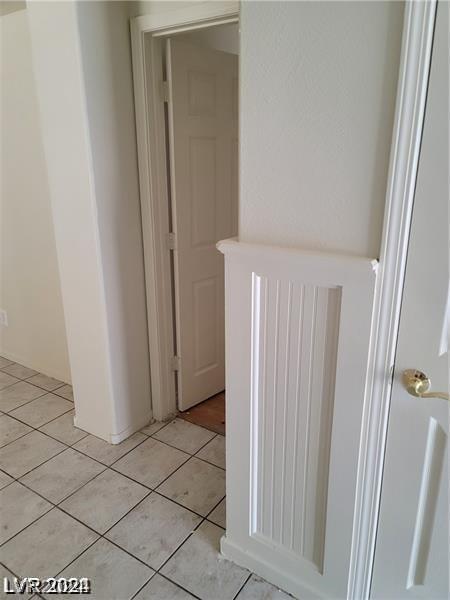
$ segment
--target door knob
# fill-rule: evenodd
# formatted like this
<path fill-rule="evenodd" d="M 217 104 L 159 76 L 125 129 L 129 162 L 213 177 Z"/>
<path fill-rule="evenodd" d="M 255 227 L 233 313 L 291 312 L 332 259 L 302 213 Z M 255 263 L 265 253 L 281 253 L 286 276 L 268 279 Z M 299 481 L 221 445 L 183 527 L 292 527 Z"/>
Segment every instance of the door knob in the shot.
<path fill-rule="evenodd" d="M 449 394 L 444 392 L 439 392 L 429 391 L 431 385 L 431 381 L 424 372 L 414 369 L 406 369 L 402 375 L 402 381 L 405 388 L 408 393 L 416 397 L 427 398 L 441 398 L 448 401 L 450 400 Z"/>

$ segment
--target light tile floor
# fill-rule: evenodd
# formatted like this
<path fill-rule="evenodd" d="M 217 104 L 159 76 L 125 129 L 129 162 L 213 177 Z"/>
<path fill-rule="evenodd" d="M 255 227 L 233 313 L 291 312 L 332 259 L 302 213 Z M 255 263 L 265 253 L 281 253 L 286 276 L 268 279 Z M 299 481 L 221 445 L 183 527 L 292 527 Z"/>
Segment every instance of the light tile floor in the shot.
<path fill-rule="evenodd" d="M 91 599 L 121 600 L 185 600 L 196 598 L 203 600 L 287 600 L 291 597 L 256 576 L 223 558 L 219 553 L 219 543 L 225 527 L 225 440 L 222 436 L 180 419 L 164 424 L 152 424 L 119 445 L 112 446 L 74 427 L 73 393 L 70 386 L 0 357 L 0 576 L 89 577 L 92 583 Z"/>

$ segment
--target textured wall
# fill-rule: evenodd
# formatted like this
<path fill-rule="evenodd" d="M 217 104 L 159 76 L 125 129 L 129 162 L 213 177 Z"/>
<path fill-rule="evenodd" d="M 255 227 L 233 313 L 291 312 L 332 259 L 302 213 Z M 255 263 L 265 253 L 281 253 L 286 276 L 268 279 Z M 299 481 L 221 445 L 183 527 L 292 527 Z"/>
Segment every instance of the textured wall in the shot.
<path fill-rule="evenodd" d="M 131 414 L 144 414 L 150 410 L 150 389 L 147 321 L 142 236 L 139 192 L 129 25 L 129 7 L 127 2 L 78 2 L 78 22 L 88 121 L 97 206 L 100 241 L 111 354 L 111 366 L 114 379 L 114 393 L 117 399 L 117 420 L 122 423 L 128 422 Z M 129 405 L 122 401 L 129 398 Z"/>
<path fill-rule="evenodd" d="M 240 236 L 243 240 L 346 252 L 371 257 L 378 257 L 381 235 L 386 183 L 396 92 L 402 28 L 403 4 L 396 2 L 242 2 L 241 7 L 241 167 Z"/>

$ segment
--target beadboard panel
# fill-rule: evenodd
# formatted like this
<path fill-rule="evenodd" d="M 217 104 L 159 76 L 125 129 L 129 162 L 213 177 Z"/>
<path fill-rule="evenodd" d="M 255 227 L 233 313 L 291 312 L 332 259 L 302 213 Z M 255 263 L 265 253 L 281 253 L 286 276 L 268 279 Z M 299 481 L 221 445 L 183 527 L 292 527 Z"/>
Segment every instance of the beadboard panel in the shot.
<path fill-rule="evenodd" d="M 305 252 L 297 250 L 227 241 L 218 245 L 225 255 L 226 291 L 227 486 L 227 533 L 221 544 L 224 554 L 299 597 L 345 597 L 347 592 L 360 431 L 366 376 L 376 261 L 351 257 Z"/>
<path fill-rule="evenodd" d="M 252 378 L 254 383 L 251 400 L 254 419 L 251 444 L 254 446 L 252 472 L 254 506 L 252 531 L 308 560 L 321 572 L 323 559 L 328 474 L 340 309 L 341 289 L 301 284 L 291 280 L 271 279 L 253 274 L 252 297 L 253 332 L 252 355 Z"/>

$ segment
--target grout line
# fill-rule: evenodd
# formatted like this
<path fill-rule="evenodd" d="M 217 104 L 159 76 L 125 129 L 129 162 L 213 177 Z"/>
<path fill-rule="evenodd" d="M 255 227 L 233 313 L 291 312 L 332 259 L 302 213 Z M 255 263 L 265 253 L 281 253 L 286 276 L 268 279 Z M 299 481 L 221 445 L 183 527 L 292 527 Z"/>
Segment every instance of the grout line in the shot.
<path fill-rule="evenodd" d="M 197 450 L 193 454 L 189 452 L 171 444 L 167 442 L 154 437 L 160 431 L 159 429 L 156 433 L 151 435 L 147 436 L 170 447 L 190 455 L 191 458 L 194 457 L 200 460 L 218 468 L 222 470 L 226 471 L 226 469 L 215 464 L 205 459 L 198 456 L 198 453 L 217 437 L 219 434 L 214 435 L 211 439 L 206 442 Z"/>
<path fill-rule="evenodd" d="M 56 417 L 54 417 L 48 421 L 38 426 L 37 427 L 26 422 L 14 415 L 14 416 L 10 413 L 7 415 L 14 419 L 25 425 L 26 425 L 36 431 L 40 431 L 42 433 L 39 428 L 43 427 L 49 423 L 66 414 L 72 411 L 73 409 L 74 408 L 70 408 Z M 31 402 L 33 402 L 37 400 L 39 400 L 45 396 L 36 399 Z M 13 410 L 17 410 L 19 409 L 15 409 Z M 18 407 L 21 408 L 23 407 Z"/>
<path fill-rule="evenodd" d="M 20 365 L 19 363 L 14 363 L 14 362 L 1 368 L 0 371 L 5 374 L 15 378 L 19 380 L 20 381 L 25 381 L 27 378 L 20 377 L 16 375 L 12 375 L 5 370 L 9 368 L 13 365 L 16 364 L 21 366 L 25 368 L 24 365 Z M 28 376 L 28 378 L 35 376 L 35 375 L 39 374 L 36 370 L 33 375 Z"/>
<path fill-rule="evenodd" d="M 4 414 L 8 414 L 8 415 L 12 412 L 29 404 L 40 398 L 41 398 L 47 394 L 45 393 L 43 393 L 38 396 L 29 400 L 18 406 L 13 408 L 9 411 L 0 411 Z M 40 389 L 42 392 L 42 389 L 41 388 L 37 388 Z M 0 394 L 2 390 L 0 390 Z M 12 384 L 15 385 L 17 384 Z"/>
<path fill-rule="evenodd" d="M 37 375 L 44 375 L 36 370 L 34 374 L 24 378 L 16 375 L 12 375 L 5 370 L 10 367 L 14 364 L 27 368 L 19 363 L 11 362 L 10 364 L 0 369 L 0 372 L 15 378 L 18 380 L 16 383 L 22 381 L 39 388 L 45 390 L 49 393 L 54 393 L 59 396 L 73 403 L 74 401 L 56 393 L 63 387 L 68 386 L 73 389 L 72 385 L 67 383 L 60 380 L 61 384 L 57 386 L 54 390 L 49 391 L 42 387 L 28 381 L 28 380 Z M 5 389 L 11 386 L 7 386 L 1 389 Z M 32 370 L 34 369 L 29 369 Z M 53 379 L 55 378 L 50 378 Z M 15 384 L 10 384 L 13 385 Z"/>
<path fill-rule="evenodd" d="M 1 388 L 0 387 L 0 392 L 1 392 L 24 380 L 21 380 L 15 377 L 16 381 Z M 4 373 L 5 375 L 9 375 L 10 377 L 14 377 L 8 374 L 9 373 Z"/>
<path fill-rule="evenodd" d="M 72 408 L 70 409 L 58 416 L 53 418 L 49 421 L 39 426 L 40 427 L 35 430 L 40 431 L 41 431 L 41 428 L 55 421 L 65 415 L 73 411 L 75 416 L 74 408 Z M 80 429 L 73 426 L 76 430 L 77 429 L 82 432 L 85 433 L 85 437 L 90 434 Z M 76 443 L 82 440 L 76 440 L 78 441 L 73 443 Z M 53 438 L 56 439 L 58 438 Z"/>
<path fill-rule="evenodd" d="M 8 442 L 0 447 L 0 451 L 3 448 L 5 448 L 10 444 L 18 440 L 27 435 L 33 431 L 33 429 L 30 430 L 20 435 L 16 438 L 15 439 Z M 22 421 L 21 424 L 23 424 Z"/>
<path fill-rule="evenodd" d="M 161 565 L 157 570 L 158 574 L 166 565 L 175 555 L 181 548 L 193 535 L 205 521 L 205 520 L 204 516 L 199 522 L 189 534 L 176 548 L 170 555 Z M 171 581 L 169 577 L 166 574 L 166 578 L 167 578 Z"/>
<path fill-rule="evenodd" d="M 156 573 L 161 577 L 163 578 L 170 583 L 178 587 L 189 594 L 190 595 L 194 598 L 198 600 L 202 600 L 202 599 L 191 591 L 190 591 L 186 588 L 185 588 L 178 583 L 172 580 L 166 575 L 163 574 L 159 571 Z"/>
<path fill-rule="evenodd" d="M 61 388 L 65 385 L 70 385 L 63 382 L 59 380 L 54 380 L 59 382 L 62 385 L 57 385 L 56 387 L 51 390 L 48 390 L 48 389 L 33 382 L 28 381 L 37 375 L 44 375 L 45 377 L 49 377 L 50 379 L 54 379 L 50 377 L 38 372 L 38 373 L 27 378 L 22 380 L 22 381 L 26 381 L 28 383 L 46 391 L 48 392 L 46 393 L 52 393 L 57 390 Z"/>
<path fill-rule="evenodd" d="M 241 592 L 252 576 L 253 573 L 250 570 L 248 576 L 236 594 L 233 598 L 233 600 L 236 600 Z"/>
<path fill-rule="evenodd" d="M 26 529 L 35 523 L 54 509 L 56 507 L 51 503 L 50 502 L 51 506 L 40 515 L 17 532 L 9 538 L 0 544 L 0 548 L 1 548 L 16 537 Z M 21 483 L 17 481 L 16 481 L 15 483 Z M 49 502 L 48 499 L 47 502 Z M 26 487 L 28 486 L 23 486 Z"/>
<path fill-rule="evenodd" d="M 23 473 L 16 477 L 12 475 L 9 476 L 15 477 L 13 478 L 18 481 L 23 477 L 27 475 L 33 471 L 61 454 L 67 450 L 66 446 L 65 448 L 53 455 L 49 458 L 45 460 L 41 463 L 29 470 Z M 30 432 L 30 433 L 26 435 L 30 435 L 34 432 Z"/>
<path fill-rule="evenodd" d="M 194 514 L 203 520 L 207 519 L 206 518 L 205 516 L 186 506 L 181 504 L 175 500 L 169 497 L 164 495 L 163 493 L 158 491 L 159 490 L 154 490 L 154 493 L 163 498 L 175 504 L 180 507 L 181 507 L 190 512 Z"/>
<path fill-rule="evenodd" d="M 161 428 L 160 428 L 152 434 L 147 434 L 142 431 L 142 429 L 145 429 L 147 427 L 151 427 L 155 422 L 159 422 L 157 421 L 155 421 L 149 425 L 146 426 L 139 431 L 142 433 L 143 433 L 149 437 L 152 437 L 161 431 L 165 428 L 175 420 L 175 418 L 171 418 L 169 421 L 165 422 L 164 423 Z"/>
<path fill-rule="evenodd" d="M 207 515 L 205 518 L 208 519 L 208 518 L 215 509 L 216 511 L 216 509 L 226 497 L 226 494 L 211 510 Z"/>
<path fill-rule="evenodd" d="M 141 484 L 147 487 L 153 491 L 157 491 L 155 490 L 161 485 L 170 477 L 184 465 L 189 461 L 192 457 L 188 455 L 188 458 L 172 472 L 159 483 L 158 484 L 155 488 L 152 488 L 147 484 L 140 482 L 132 477 L 128 475 L 127 475 L 131 480 Z M 119 473 L 123 475 L 126 473 L 123 473 L 116 468 L 115 468 L 111 464 L 111 469 L 118 473 Z"/>

